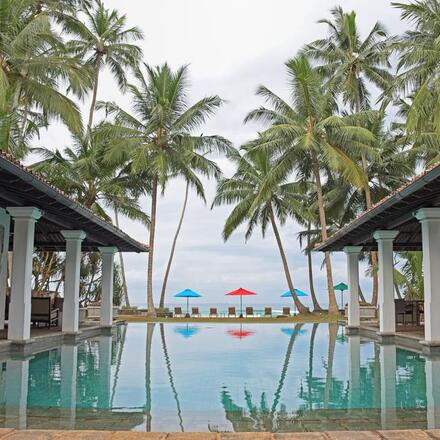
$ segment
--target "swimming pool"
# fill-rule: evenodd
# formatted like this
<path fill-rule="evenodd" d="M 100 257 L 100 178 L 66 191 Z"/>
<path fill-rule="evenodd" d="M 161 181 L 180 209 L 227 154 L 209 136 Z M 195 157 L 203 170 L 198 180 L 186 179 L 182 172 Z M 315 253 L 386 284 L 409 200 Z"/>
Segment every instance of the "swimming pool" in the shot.
<path fill-rule="evenodd" d="M 66 345 L 25 358 L 11 357 L 2 360 L 0 380 L 0 427 L 63 429 L 105 429 L 163 431 L 296 431 L 396 428 L 432 428 L 439 423 L 440 385 L 440 361 L 388 345 L 383 346 L 356 336 L 345 336 L 344 327 L 333 324 L 157 324 L 132 323 L 118 327 L 115 336 L 100 336 L 83 341 L 78 345 Z"/>

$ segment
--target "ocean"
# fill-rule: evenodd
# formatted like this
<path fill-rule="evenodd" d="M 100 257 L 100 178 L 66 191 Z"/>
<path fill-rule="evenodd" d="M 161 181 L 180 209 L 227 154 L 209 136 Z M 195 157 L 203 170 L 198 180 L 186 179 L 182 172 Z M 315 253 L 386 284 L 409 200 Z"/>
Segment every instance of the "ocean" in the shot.
<path fill-rule="evenodd" d="M 190 300 L 189 307 L 199 307 L 201 315 L 209 315 L 209 309 L 212 307 L 216 307 L 219 314 L 227 314 L 228 308 L 229 307 L 235 306 L 237 313 L 239 313 L 240 305 L 240 301 L 238 297 L 236 302 L 232 301 L 227 303 L 202 303 Z M 287 302 L 283 304 L 257 304 L 247 301 L 244 297 L 243 302 L 243 313 L 246 306 L 252 306 L 254 309 L 254 314 L 263 316 L 265 307 L 272 307 L 272 314 L 275 316 L 282 314 L 282 307 L 291 307 L 291 314 L 293 311 L 293 304 Z M 164 304 L 173 312 L 174 307 L 181 307 L 184 312 L 186 309 L 186 300 L 183 300 L 179 302 L 172 302 Z M 136 303 L 135 306 L 142 309 L 146 308 L 146 303 Z"/>

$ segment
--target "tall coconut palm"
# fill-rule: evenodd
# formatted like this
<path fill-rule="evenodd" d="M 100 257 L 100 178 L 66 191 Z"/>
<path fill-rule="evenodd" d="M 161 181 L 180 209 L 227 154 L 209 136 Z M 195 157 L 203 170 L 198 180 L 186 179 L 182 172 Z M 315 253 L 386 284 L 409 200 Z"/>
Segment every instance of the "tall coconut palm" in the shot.
<path fill-rule="evenodd" d="M 271 151 L 279 157 L 273 168 L 267 175 L 261 192 L 262 196 L 276 182 L 286 178 L 306 159 L 311 161 L 311 170 L 316 192 L 321 232 L 321 238 L 324 242 L 328 237 L 321 171 L 324 165 L 338 173 L 358 188 L 365 189 L 366 181 L 362 168 L 358 166 L 353 158 L 363 154 L 367 155 L 371 154 L 370 144 L 374 141 L 374 136 L 370 131 L 358 125 L 354 125 L 351 119 L 336 115 L 336 102 L 331 92 L 324 86 L 322 74 L 312 67 L 307 57 L 302 54 L 286 63 L 288 72 L 291 97 L 292 101 L 291 105 L 264 86 L 259 87 L 257 94 L 263 97 L 271 107 L 261 107 L 253 111 L 247 116 L 245 121 L 258 121 L 270 126 L 261 135 L 261 140 L 255 149 Z M 325 262 L 329 300 L 329 313 L 336 314 L 338 310 L 333 285 L 333 279 L 330 254 L 325 252 Z M 260 203 L 260 199 L 256 198 L 253 205 L 255 208 Z M 368 114 L 359 114 L 359 119 L 368 118 Z"/>
<path fill-rule="evenodd" d="M 201 156 L 196 154 L 194 155 L 189 152 L 188 157 L 189 163 L 188 165 L 194 173 L 194 178 L 198 180 L 197 185 L 199 189 L 198 195 L 206 202 L 203 186 L 202 182 L 198 179 L 197 175 L 202 175 L 208 178 L 212 177 L 219 179 L 221 175 L 220 169 L 216 163 L 208 159 L 205 155 Z M 161 293 L 159 307 L 163 308 L 165 303 L 166 290 L 169 276 L 176 248 L 177 242 L 182 226 L 187 207 L 191 182 L 192 181 L 187 181 L 185 188 L 185 193 L 181 212 L 175 234 L 173 240 L 165 272 Z"/>
<path fill-rule="evenodd" d="M 109 68 L 121 89 L 125 89 L 127 81 L 126 76 L 127 67 L 135 70 L 142 56 L 142 49 L 131 42 L 143 39 L 143 32 L 137 27 L 126 28 L 126 15 L 120 15 L 117 10 L 110 10 L 106 8 L 101 0 L 97 0 L 91 5 L 83 4 L 82 11 L 86 18 L 85 23 L 79 18 L 75 20 L 70 20 L 64 24 L 65 30 L 74 38 L 66 44 L 68 51 L 81 58 L 94 69 L 92 98 L 89 112 L 88 127 L 92 127 L 98 89 L 100 72 L 105 66 Z"/>
<path fill-rule="evenodd" d="M 114 117 L 114 124 L 110 132 L 113 139 L 107 150 L 106 159 L 111 163 L 122 163 L 128 161 L 131 165 L 134 175 L 139 175 L 138 180 L 151 188 L 151 216 L 147 278 L 147 294 L 148 316 L 155 316 L 153 296 L 153 270 L 158 192 L 160 188 L 164 191 L 168 180 L 173 177 L 182 177 L 193 186 L 198 194 L 203 195 L 203 189 L 193 169 L 198 169 L 194 162 L 204 162 L 203 155 L 209 152 L 227 152 L 231 144 L 225 139 L 216 135 L 209 136 L 193 134 L 224 102 L 217 96 L 205 97 L 189 107 L 187 100 L 187 77 L 188 70 L 186 65 L 174 71 L 166 64 L 153 68 L 145 64 L 146 76 L 139 70 L 136 75 L 137 83 L 128 85 L 133 110 L 132 114 L 122 109 L 114 103 L 101 103 L 97 108 L 105 108 L 107 114 Z M 144 173 L 150 177 L 144 181 Z"/>
<path fill-rule="evenodd" d="M 272 180 L 270 188 L 265 183 L 267 176 L 276 164 L 270 154 L 262 149 L 242 156 L 237 152 L 229 155 L 236 167 L 236 173 L 230 178 L 224 178 L 219 181 L 216 195 L 212 206 L 218 206 L 223 204 L 235 205 L 225 224 L 223 231 L 223 236 L 226 241 L 236 229 L 243 224 L 247 222 L 247 229 L 245 235 L 246 239 L 250 238 L 254 229 L 257 225 L 261 226 L 263 236 L 265 235 L 268 225 L 271 225 L 278 247 L 284 270 L 286 281 L 294 302 L 300 313 L 307 313 L 308 309 L 299 299 L 296 294 L 286 255 L 278 227 L 277 220 L 283 225 L 289 217 L 296 217 L 305 214 L 298 196 L 292 189 L 292 184 L 286 183 L 286 179 L 276 182 Z M 258 206 L 253 202 L 258 199 Z"/>
<path fill-rule="evenodd" d="M 47 124 L 47 119 L 61 119 L 74 134 L 81 134 L 82 126 L 80 113 L 75 103 L 61 92 L 63 85 L 68 82 L 71 90 L 81 96 L 89 84 L 88 71 L 77 58 L 67 56 L 64 51 L 64 47 L 60 37 L 54 30 L 49 15 L 43 12 L 35 14 L 32 8 L 35 0 L 3 0 L 0 7 L 0 148 L 14 153 L 19 151 L 18 156 L 22 156 L 22 146 L 27 136 L 37 133 L 39 128 Z"/>
<path fill-rule="evenodd" d="M 328 85 L 337 95 L 341 95 L 344 103 L 357 113 L 370 107 L 370 94 L 367 83 L 371 83 L 383 91 L 391 87 L 393 79 L 390 69 L 390 37 L 381 23 L 376 22 L 365 39 L 361 38 L 357 23 L 355 11 L 346 14 L 341 7 L 336 7 L 331 10 L 332 19 L 323 19 L 318 22 L 327 25 L 329 33 L 327 38 L 316 41 L 306 46 L 305 53 L 320 63 L 318 68 L 328 80 Z M 363 169 L 367 183 L 364 188 L 366 209 L 370 209 L 373 203 L 371 194 L 367 158 L 362 154 L 361 159 Z M 377 304 L 378 284 L 377 271 L 373 270 L 373 294 L 372 303 Z M 371 261 L 374 269 L 377 265 L 377 252 L 371 252 Z"/>
<path fill-rule="evenodd" d="M 399 54 L 398 75 L 396 79 L 397 92 L 405 92 L 412 95 L 411 103 L 407 118 L 408 128 L 412 131 L 417 131 L 426 120 L 432 122 L 438 138 L 440 134 L 440 102 L 439 98 L 440 82 L 438 73 L 440 66 L 440 49 L 438 43 L 440 36 L 440 3 L 436 0 L 420 0 L 407 3 L 393 3 L 393 6 L 401 10 L 401 18 L 411 23 L 414 27 L 408 30 L 399 38 L 395 46 Z"/>
<path fill-rule="evenodd" d="M 139 221 L 144 224 L 149 224 L 149 218 L 142 210 L 139 205 L 139 197 L 145 192 L 145 187 L 139 185 L 139 181 L 131 173 L 129 167 L 123 168 L 114 167 L 105 162 L 103 154 L 107 141 L 106 137 L 101 135 L 99 128 L 90 132 L 83 138 L 75 138 L 73 148 L 66 148 L 63 152 L 44 149 L 34 149 L 33 152 L 38 152 L 43 159 L 33 165 L 34 169 L 46 176 L 46 178 L 72 197 L 82 203 L 101 217 L 110 222 L 113 221 L 108 210 L 114 210 L 116 218 L 116 226 L 119 227 L 118 215 L 121 213 L 130 219 Z M 129 306 L 129 300 L 122 257 L 121 259 L 122 289 L 125 305 Z M 91 261 L 91 268 L 99 268 L 96 259 L 96 255 L 92 254 L 88 257 Z M 92 270 L 92 278 L 96 275 Z"/>

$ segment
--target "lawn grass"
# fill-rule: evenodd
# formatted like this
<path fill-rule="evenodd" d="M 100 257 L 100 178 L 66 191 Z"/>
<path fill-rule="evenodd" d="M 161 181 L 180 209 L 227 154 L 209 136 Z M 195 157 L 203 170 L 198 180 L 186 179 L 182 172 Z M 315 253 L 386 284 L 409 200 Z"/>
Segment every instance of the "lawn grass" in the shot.
<path fill-rule="evenodd" d="M 138 322 L 179 323 L 249 323 L 305 323 L 307 322 L 314 323 L 335 322 L 343 319 L 342 315 L 331 316 L 326 313 L 310 313 L 287 317 L 274 317 L 270 318 L 266 317 L 230 318 L 225 317 L 219 318 L 199 317 L 183 318 L 148 318 L 145 316 L 127 315 L 119 314 L 118 319 L 128 322 Z"/>

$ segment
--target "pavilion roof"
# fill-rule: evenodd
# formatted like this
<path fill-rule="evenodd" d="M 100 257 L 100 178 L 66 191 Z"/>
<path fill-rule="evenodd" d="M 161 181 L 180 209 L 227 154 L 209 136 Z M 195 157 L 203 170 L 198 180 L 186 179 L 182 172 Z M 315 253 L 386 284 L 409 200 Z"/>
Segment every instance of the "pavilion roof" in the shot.
<path fill-rule="evenodd" d="M 14 159 L 11 155 L 0 152 L 0 208 L 27 206 L 33 206 L 38 208 L 44 213 L 35 226 L 35 247 L 40 250 L 48 250 L 61 251 L 65 250 L 65 240 L 61 234 L 61 230 L 82 230 L 86 232 L 87 236 L 82 245 L 83 251 L 95 251 L 102 246 L 114 246 L 124 252 L 148 252 L 148 247 L 144 244 L 140 243 L 115 226 L 99 217 L 86 207 L 73 199 L 51 184 L 43 177 Z M 13 232 L 13 221 L 11 227 Z"/>
<path fill-rule="evenodd" d="M 317 245 L 314 250 L 321 251 L 340 251 L 346 246 L 363 246 L 364 250 L 377 250 L 377 244 L 373 237 L 375 230 L 398 230 L 399 234 L 394 241 L 394 250 L 422 250 L 421 227 L 419 221 L 414 217 L 414 213 L 421 208 L 440 206 L 440 162 L 437 162 L 394 191 L 350 222 L 345 225 L 324 242 Z"/>

